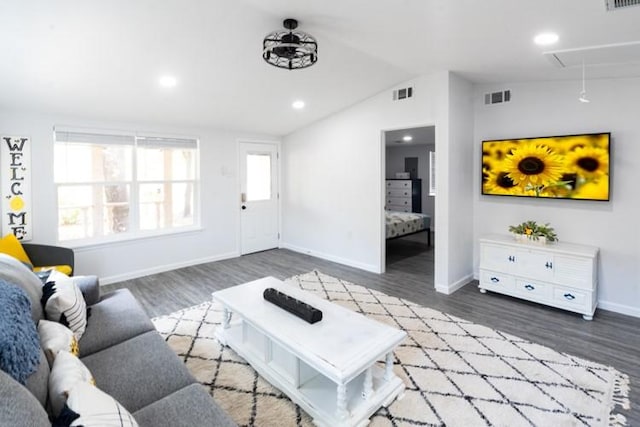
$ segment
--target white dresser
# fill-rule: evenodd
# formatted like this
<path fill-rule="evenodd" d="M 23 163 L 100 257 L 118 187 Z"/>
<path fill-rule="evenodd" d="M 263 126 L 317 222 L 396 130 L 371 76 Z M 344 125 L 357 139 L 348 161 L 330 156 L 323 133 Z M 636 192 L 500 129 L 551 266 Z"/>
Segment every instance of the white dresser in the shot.
<path fill-rule="evenodd" d="M 597 263 L 599 248 L 561 242 L 544 245 L 516 242 L 511 235 L 491 235 L 480 238 L 480 253 L 479 286 L 481 292 L 492 291 L 583 314 L 584 320 L 592 320 L 597 304 Z"/>
<path fill-rule="evenodd" d="M 386 182 L 386 198 L 385 200 L 386 210 L 390 211 L 405 212 L 413 212 L 422 213 L 421 199 L 421 179 L 388 179 Z"/>

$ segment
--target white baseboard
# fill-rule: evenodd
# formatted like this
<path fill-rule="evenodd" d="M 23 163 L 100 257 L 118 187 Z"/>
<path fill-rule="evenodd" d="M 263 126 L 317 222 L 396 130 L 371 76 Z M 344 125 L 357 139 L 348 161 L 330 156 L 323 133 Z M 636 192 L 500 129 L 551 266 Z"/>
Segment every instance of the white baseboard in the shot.
<path fill-rule="evenodd" d="M 640 317 L 640 308 L 606 301 L 598 301 L 598 306 L 597 304 L 598 309 L 601 309 L 635 317 Z"/>
<path fill-rule="evenodd" d="M 280 248 L 287 249 L 296 252 L 312 256 L 334 262 L 352 267 L 371 272 L 380 274 L 381 272 L 378 266 L 373 265 L 359 262 L 312 250 L 281 242 L 280 244 Z"/>
<path fill-rule="evenodd" d="M 473 278 L 473 274 L 470 274 L 463 277 L 450 285 L 436 284 L 435 288 L 437 292 L 449 295 L 453 293 L 463 287 L 470 282 Z"/>
<path fill-rule="evenodd" d="M 100 277 L 100 285 L 106 285 L 132 279 L 141 277 L 195 265 L 239 257 L 240 256 L 240 252 L 230 252 L 224 254 L 190 260 L 187 261 L 163 265 L 134 271 L 112 276 Z"/>

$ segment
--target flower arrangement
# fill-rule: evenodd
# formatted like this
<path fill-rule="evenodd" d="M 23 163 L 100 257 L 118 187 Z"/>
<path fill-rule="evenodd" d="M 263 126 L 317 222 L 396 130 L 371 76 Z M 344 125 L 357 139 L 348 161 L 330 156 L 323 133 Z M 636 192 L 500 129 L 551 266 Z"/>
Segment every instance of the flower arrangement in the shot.
<path fill-rule="evenodd" d="M 538 225 L 535 221 L 529 220 L 515 226 L 509 226 L 509 232 L 519 235 L 526 236 L 527 239 L 538 241 L 540 237 L 544 237 L 546 241 L 551 242 L 557 241 L 558 239 L 554 229 L 547 223 L 543 225 Z"/>

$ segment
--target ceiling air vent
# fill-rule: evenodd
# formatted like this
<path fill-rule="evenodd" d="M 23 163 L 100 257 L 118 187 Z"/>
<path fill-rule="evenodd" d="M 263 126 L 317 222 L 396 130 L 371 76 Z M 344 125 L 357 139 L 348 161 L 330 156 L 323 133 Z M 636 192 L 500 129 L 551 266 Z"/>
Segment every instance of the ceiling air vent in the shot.
<path fill-rule="evenodd" d="M 500 104 L 510 102 L 511 98 L 511 94 L 510 90 L 506 90 L 502 91 L 495 92 L 489 93 L 484 94 L 484 105 Z"/>
<path fill-rule="evenodd" d="M 409 87 L 400 89 L 393 91 L 393 100 L 400 100 L 410 98 L 413 96 L 413 87 Z"/>
<path fill-rule="evenodd" d="M 632 6 L 636 6 L 640 5 L 640 0 L 605 0 L 607 10 L 611 11 Z"/>

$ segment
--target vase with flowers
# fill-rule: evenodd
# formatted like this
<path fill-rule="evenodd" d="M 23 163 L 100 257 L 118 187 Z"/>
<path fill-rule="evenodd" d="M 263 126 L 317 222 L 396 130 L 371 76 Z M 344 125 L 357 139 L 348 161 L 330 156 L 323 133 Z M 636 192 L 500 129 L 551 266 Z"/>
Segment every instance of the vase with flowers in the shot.
<path fill-rule="evenodd" d="M 509 232 L 513 233 L 517 241 L 528 242 L 541 244 L 545 244 L 548 242 L 556 242 L 558 239 L 554 229 L 547 223 L 543 225 L 538 224 L 534 221 L 530 220 L 514 226 L 509 226 Z"/>

